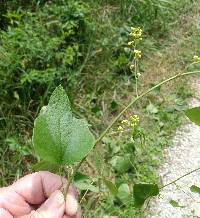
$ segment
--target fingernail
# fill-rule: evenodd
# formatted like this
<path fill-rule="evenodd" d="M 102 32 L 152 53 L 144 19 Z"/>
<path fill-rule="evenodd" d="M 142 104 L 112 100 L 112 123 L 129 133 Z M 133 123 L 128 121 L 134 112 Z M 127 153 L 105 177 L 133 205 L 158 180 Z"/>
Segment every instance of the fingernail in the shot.
<path fill-rule="evenodd" d="M 73 216 L 77 214 L 78 209 L 79 205 L 74 195 L 70 194 L 68 194 L 66 198 L 66 214 L 70 216 Z"/>

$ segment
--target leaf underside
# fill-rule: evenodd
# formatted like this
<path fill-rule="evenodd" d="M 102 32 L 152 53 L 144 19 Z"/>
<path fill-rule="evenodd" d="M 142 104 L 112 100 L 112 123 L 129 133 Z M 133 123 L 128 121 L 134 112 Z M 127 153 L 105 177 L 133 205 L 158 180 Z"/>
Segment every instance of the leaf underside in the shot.
<path fill-rule="evenodd" d="M 92 148 L 95 140 L 94 137 L 90 131 L 87 124 L 84 120 L 78 119 L 73 116 L 70 106 L 70 102 L 66 93 L 61 85 L 55 89 L 50 98 L 48 106 L 46 108 L 41 110 L 39 115 L 36 119 L 34 125 L 33 138 L 33 142 L 36 153 L 41 159 L 52 163 L 61 164 L 71 164 L 84 158 Z"/>

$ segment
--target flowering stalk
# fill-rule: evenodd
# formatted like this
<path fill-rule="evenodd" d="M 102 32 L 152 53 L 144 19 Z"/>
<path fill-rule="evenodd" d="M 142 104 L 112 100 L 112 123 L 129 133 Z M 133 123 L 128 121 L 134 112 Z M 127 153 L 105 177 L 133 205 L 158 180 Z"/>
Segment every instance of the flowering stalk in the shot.
<path fill-rule="evenodd" d="M 132 51 L 132 55 L 133 57 L 132 64 L 130 65 L 130 69 L 131 71 L 134 75 L 136 83 L 136 95 L 138 98 L 138 79 L 140 75 L 138 67 L 138 62 L 141 57 L 141 51 L 139 50 L 137 50 L 137 45 L 142 39 L 142 29 L 138 27 L 139 28 L 135 28 L 131 27 L 131 31 L 129 35 L 131 39 L 131 41 L 127 44 L 131 47 Z"/>

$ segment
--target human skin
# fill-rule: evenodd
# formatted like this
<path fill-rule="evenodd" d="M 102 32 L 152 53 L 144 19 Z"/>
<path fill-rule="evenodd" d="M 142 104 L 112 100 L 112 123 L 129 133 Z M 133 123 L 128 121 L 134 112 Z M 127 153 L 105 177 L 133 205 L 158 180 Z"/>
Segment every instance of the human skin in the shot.
<path fill-rule="evenodd" d="M 35 172 L 37 173 L 30 174 L 18 180 L 8 187 L 0 188 L 0 218 L 81 218 L 81 210 L 77 200 L 77 194 L 76 190 L 72 187 L 70 187 L 67 195 L 66 200 L 61 191 L 64 183 L 66 185 L 67 181 L 63 179 L 59 176 L 55 174 L 48 172 Z"/>

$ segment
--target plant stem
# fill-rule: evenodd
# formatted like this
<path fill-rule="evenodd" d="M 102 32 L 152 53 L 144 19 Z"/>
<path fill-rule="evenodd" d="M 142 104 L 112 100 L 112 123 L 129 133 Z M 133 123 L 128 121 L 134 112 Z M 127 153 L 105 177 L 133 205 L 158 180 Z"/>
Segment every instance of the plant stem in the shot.
<path fill-rule="evenodd" d="M 200 170 L 200 167 L 197 168 L 185 174 L 170 182 L 166 184 L 159 188 L 162 189 L 170 185 L 175 183 L 181 179 L 195 172 Z"/>
<path fill-rule="evenodd" d="M 135 83 L 136 96 L 138 99 L 138 65 L 137 60 L 134 61 L 135 67 L 135 71 L 134 72 L 135 76 L 135 80 L 136 84 Z"/>
<path fill-rule="evenodd" d="M 64 195 L 66 199 L 67 194 L 69 190 L 69 188 L 73 180 L 75 175 L 80 167 L 87 157 L 87 156 L 83 158 L 78 164 L 75 168 L 72 175 L 70 175 L 67 185 L 65 192 L 65 195 Z"/>
<path fill-rule="evenodd" d="M 148 90 L 144 92 L 140 95 L 135 98 L 119 113 L 113 120 L 110 124 L 97 139 L 94 144 L 93 149 L 102 139 L 109 131 L 114 125 L 128 109 L 138 101 L 145 96 L 151 92 L 155 89 L 171 81 L 180 77 L 187 76 L 187 75 L 191 75 L 195 74 L 200 73 L 200 71 L 194 71 L 190 72 L 187 72 L 178 74 L 167 79 L 161 82 Z M 87 156 L 81 160 L 75 168 L 73 174 L 70 176 L 66 190 L 66 195 L 67 195 L 70 185 L 74 177 L 74 176 L 82 164 L 85 160 Z M 197 171 L 197 169 L 190 172 L 189 173 L 189 174 L 184 175 L 180 178 L 178 178 L 178 180 L 182 178 L 187 175 L 188 175 L 193 172 Z M 177 180 L 176 180 L 171 183 L 164 186 L 165 187 L 177 181 Z"/>

